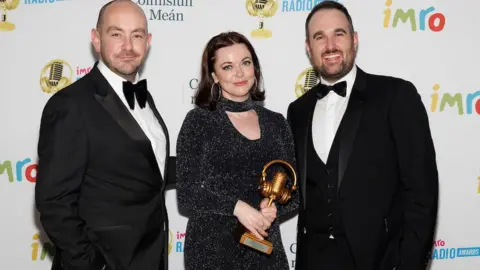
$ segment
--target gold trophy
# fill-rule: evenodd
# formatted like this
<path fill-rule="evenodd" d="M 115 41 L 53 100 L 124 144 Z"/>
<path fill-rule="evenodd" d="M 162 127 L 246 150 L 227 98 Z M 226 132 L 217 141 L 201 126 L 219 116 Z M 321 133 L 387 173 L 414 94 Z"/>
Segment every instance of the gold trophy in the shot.
<path fill-rule="evenodd" d="M 15 29 L 15 25 L 12 23 L 7 21 L 7 10 L 12 10 L 17 8 L 19 4 L 20 0 L 0 0 L 0 9 L 2 10 L 2 14 L 0 16 L 0 31 L 11 31 Z"/>
<path fill-rule="evenodd" d="M 283 204 L 287 203 L 291 198 L 291 193 L 297 189 L 297 177 L 294 169 L 289 163 L 282 160 L 272 160 L 264 166 L 262 173 L 262 177 L 258 188 L 262 196 L 270 199 L 268 205 L 271 206 L 272 202 L 276 200 L 278 203 Z M 255 235 L 248 231 L 242 226 L 238 227 L 241 234 L 239 238 L 241 243 L 252 248 L 269 255 L 271 254 L 273 247 L 272 243 L 266 240 L 260 240 Z M 294 183 L 290 189 L 286 188 L 287 176 L 284 172 L 277 172 L 275 173 L 271 182 L 266 181 L 267 174 L 266 171 L 269 167 L 276 163 L 281 163 L 287 166 L 290 170 L 292 174 Z"/>
<path fill-rule="evenodd" d="M 246 5 L 248 13 L 252 16 L 259 17 L 260 23 L 259 29 L 256 29 L 251 32 L 252 37 L 267 38 L 272 37 L 272 32 L 269 30 L 264 28 L 264 24 L 263 20 L 267 17 L 271 17 L 277 12 L 278 6 L 276 0 L 247 0 Z"/>

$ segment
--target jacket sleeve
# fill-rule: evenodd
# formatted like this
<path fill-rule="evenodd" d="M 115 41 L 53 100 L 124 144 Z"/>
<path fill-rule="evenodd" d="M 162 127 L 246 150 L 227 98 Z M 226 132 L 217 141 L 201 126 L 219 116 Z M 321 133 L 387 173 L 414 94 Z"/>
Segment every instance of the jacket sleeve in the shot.
<path fill-rule="evenodd" d="M 401 263 L 398 269 L 405 270 L 422 270 L 426 268 L 430 259 L 437 216 L 438 202 L 438 176 L 434 146 L 430 131 L 428 117 L 420 96 L 412 83 L 405 81 L 401 81 L 401 85 L 397 90 L 390 107 L 389 120 L 391 126 L 392 134 L 396 147 L 401 181 L 404 188 L 404 224 L 402 234 L 402 240 L 400 249 Z"/>
<path fill-rule="evenodd" d="M 38 148 L 38 172 L 35 193 L 36 206 L 40 214 L 40 221 L 49 238 L 61 252 L 61 262 L 65 269 L 81 270 L 94 269 L 101 269 L 104 264 L 103 258 L 95 249 L 87 237 L 85 227 L 85 222 L 79 217 L 78 200 L 87 164 L 88 146 L 86 131 L 83 126 L 80 112 L 73 102 L 71 98 L 59 92 L 50 99 L 44 109 L 41 120 Z"/>

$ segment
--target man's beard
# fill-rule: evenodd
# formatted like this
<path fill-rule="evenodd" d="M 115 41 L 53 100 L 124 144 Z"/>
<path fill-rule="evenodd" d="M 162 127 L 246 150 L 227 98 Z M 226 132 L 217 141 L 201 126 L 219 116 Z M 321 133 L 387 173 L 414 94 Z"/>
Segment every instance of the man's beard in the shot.
<path fill-rule="evenodd" d="M 344 58 L 340 64 L 340 67 L 338 71 L 334 73 L 329 73 L 326 68 L 323 67 L 325 66 L 320 67 L 316 67 L 317 72 L 319 76 L 324 79 L 330 81 L 335 81 L 339 79 L 340 79 L 346 75 L 352 70 L 356 56 L 356 52 L 355 50 L 351 50 L 351 56 L 352 56 L 350 60 Z M 342 52 L 338 50 L 334 50 L 332 51 L 328 51 L 323 54 L 343 53 Z M 348 61 L 350 62 L 345 62 Z"/>

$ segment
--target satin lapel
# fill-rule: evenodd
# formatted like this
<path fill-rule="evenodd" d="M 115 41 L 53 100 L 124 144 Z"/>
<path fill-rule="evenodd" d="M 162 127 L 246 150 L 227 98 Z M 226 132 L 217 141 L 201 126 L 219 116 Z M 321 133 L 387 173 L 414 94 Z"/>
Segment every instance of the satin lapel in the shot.
<path fill-rule="evenodd" d="M 168 131 L 166 125 L 158 111 L 154 103 L 152 96 L 151 96 L 149 92 L 147 96 L 147 101 L 151 110 L 161 126 L 166 140 L 166 145 L 165 154 L 166 152 L 165 164 L 164 173 L 169 173 L 167 171 L 169 159 L 169 151 L 170 147 L 169 136 Z M 163 191 L 167 182 L 167 177 L 166 175 L 162 175 L 163 184 L 162 187 L 162 191 Z M 155 157 L 154 160 L 155 164 L 157 164 Z"/>
<path fill-rule="evenodd" d="M 120 126 L 136 144 L 141 152 L 149 158 L 153 153 L 150 141 L 127 108 L 120 99 L 95 65 L 90 73 L 96 86 L 95 98 Z"/>
<path fill-rule="evenodd" d="M 339 158 L 338 190 L 344 178 L 345 173 L 351 153 L 362 114 L 363 103 L 364 99 L 364 92 L 366 85 L 366 74 L 358 67 L 355 81 L 346 111 L 341 123 L 340 130 L 341 130 Z"/>
<path fill-rule="evenodd" d="M 303 206 L 306 207 L 306 186 L 307 164 L 307 143 L 314 111 L 317 100 L 316 91 L 315 87 L 311 89 L 300 98 L 304 100 L 297 105 L 301 108 L 294 116 L 294 121 L 298 122 L 296 132 L 298 132 L 297 141 L 298 152 L 299 176 L 300 192 L 301 190 L 303 201 Z"/>

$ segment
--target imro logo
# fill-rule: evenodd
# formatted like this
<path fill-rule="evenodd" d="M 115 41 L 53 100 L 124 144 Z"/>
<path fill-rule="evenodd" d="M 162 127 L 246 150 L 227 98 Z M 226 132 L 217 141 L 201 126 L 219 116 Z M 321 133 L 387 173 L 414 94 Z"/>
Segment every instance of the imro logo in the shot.
<path fill-rule="evenodd" d="M 446 18 L 444 14 L 439 12 L 435 12 L 435 8 L 432 6 L 422 9 L 418 13 L 415 9 L 411 8 L 406 10 L 401 8 L 397 8 L 393 13 L 392 8 L 393 0 L 388 0 L 385 2 L 386 8 L 384 11 L 384 19 L 383 24 L 384 28 L 390 28 L 388 27 L 396 28 L 399 22 L 405 23 L 409 22 L 412 31 L 417 31 L 417 29 L 424 31 L 428 30 L 434 32 L 439 32 L 443 30 L 445 26 L 446 22 Z"/>
<path fill-rule="evenodd" d="M 55 254 L 55 248 L 53 244 L 46 242 L 42 244 L 41 242 L 40 244 L 40 235 L 41 234 L 37 233 L 33 235 L 32 240 L 34 241 L 31 245 L 32 250 L 31 253 L 31 260 L 34 261 L 43 261 L 48 257 L 46 256 L 53 257 Z"/>
<path fill-rule="evenodd" d="M 16 161 L 9 160 L 5 160 L 0 163 L 0 175 L 6 175 L 10 183 L 17 182 L 22 182 L 25 180 L 32 183 L 36 183 L 37 169 L 37 164 L 33 162 L 31 158 L 27 158 L 25 159 Z"/>
<path fill-rule="evenodd" d="M 451 93 L 447 92 L 443 93 L 440 90 L 440 85 L 436 83 L 433 87 L 433 92 L 435 92 L 431 95 L 431 99 L 430 112 L 443 112 L 444 110 L 448 110 L 452 112 L 455 112 L 459 115 L 480 115 L 480 90 L 470 93 Z M 447 104 L 450 108 L 446 109 Z"/>

